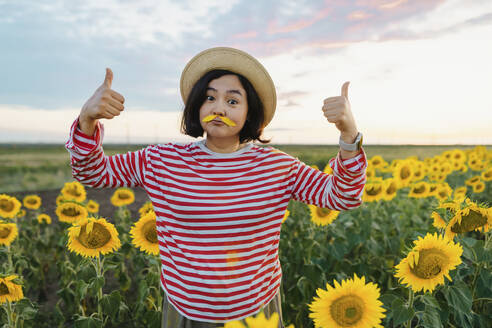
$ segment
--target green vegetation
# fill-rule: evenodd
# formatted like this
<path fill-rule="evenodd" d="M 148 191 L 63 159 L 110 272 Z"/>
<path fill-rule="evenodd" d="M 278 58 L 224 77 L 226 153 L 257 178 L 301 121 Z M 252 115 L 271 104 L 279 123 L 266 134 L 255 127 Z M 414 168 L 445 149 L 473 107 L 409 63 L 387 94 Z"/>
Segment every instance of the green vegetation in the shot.
<path fill-rule="evenodd" d="M 63 145 L 51 144 L 0 144 L 0 193 L 5 193 L 23 191 L 33 191 L 55 189 L 61 189 L 64 183 L 72 179 L 69 154 Z M 446 150 L 457 148 L 465 150 L 475 146 L 414 146 L 410 145 L 394 146 L 366 145 L 364 148 L 368 158 L 378 154 L 388 161 L 398 158 L 405 158 L 409 156 L 418 156 L 421 160 L 427 157 L 431 157 L 441 153 Z M 328 160 L 336 155 L 339 147 L 334 145 L 271 145 L 310 165 L 316 165 L 321 169 L 327 164 Z M 148 145 L 119 145 L 109 144 L 104 146 L 105 153 L 110 156 L 115 154 L 138 150 Z"/>

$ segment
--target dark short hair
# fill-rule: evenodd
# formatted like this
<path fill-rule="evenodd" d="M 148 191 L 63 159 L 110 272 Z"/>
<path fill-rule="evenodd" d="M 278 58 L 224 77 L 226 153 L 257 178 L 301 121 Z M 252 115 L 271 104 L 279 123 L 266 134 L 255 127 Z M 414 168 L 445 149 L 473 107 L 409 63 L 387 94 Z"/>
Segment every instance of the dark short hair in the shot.
<path fill-rule="evenodd" d="M 271 139 L 267 140 L 260 138 L 263 131 L 264 117 L 263 105 L 257 93 L 251 83 L 245 77 L 240 74 L 225 70 L 216 69 L 206 73 L 196 82 L 191 90 L 184 108 L 181 123 L 181 133 L 195 137 L 203 136 L 204 131 L 199 121 L 199 110 L 206 99 L 206 93 L 209 82 L 222 76 L 229 74 L 236 75 L 239 79 L 242 86 L 245 89 L 247 97 L 248 111 L 245 123 L 239 134 L 239 142 L 242 143 L 253 140 L 257 140 L 262 143 L 269 143 Z"/>

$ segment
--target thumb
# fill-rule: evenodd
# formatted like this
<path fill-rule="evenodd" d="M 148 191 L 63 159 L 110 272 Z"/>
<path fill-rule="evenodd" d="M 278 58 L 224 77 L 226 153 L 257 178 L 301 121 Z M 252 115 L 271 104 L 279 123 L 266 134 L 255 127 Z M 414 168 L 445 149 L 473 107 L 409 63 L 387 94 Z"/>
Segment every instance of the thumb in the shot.
<path fill-rule="evenodd" d="M 106 72 L 105 79 L 103 84 L 108 88 L 111 88 L 113 77 L 113 73 L 111 69 L 110 68 L 106 68 Z"/>
<path fill-rule="evenodd" d="M 348 98 L 348 87 L 350 83 L 349 81 L 348 81 L 344 83 L 342 87 L 342 93 L 341 95 L 345 97 L 347 100 Z"/>

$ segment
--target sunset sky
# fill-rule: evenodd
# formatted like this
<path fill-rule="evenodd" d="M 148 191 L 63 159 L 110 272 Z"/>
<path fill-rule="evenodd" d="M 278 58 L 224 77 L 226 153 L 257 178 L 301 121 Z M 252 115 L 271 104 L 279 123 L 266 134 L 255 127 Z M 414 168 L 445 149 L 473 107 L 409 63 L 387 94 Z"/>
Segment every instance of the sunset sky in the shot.
<path fill-rule="evenodd" d="M 217 46 L 235 47 L 250 53 L 264 65 L 275 83 L 278 98 L 275 116 L 263 135 L 276 144 L 338 144 L 339 130 L 323 116 L 321 108 L 325 98 L 341 95 L 342 83 L 350 80 L 349 99 L 358 128 L 364 135 L 364 144 L 492 144 L 492 0 L 354 0 L 350 1 L 332 0 L 321 1 L 181 0 L 107 1 L 95 0 L 73 1 L 0 1 L 0 143 L 26 142 L 63 143 L 67 140 L 70 125 L 77 116 L 82 106 L 104 80 L 105 68 L 110 67 L 114 74 L 112 89 L 125 96 L 125 111 L 113 120 L 101 120 L 105 127 L 104 143 L 162 143 L 170 141 L 189 142 L 197 139 L 181 135 L 178 124 L 183 106 L 179 91 L 180 73 L 190 58 L 205 49 Z"/>

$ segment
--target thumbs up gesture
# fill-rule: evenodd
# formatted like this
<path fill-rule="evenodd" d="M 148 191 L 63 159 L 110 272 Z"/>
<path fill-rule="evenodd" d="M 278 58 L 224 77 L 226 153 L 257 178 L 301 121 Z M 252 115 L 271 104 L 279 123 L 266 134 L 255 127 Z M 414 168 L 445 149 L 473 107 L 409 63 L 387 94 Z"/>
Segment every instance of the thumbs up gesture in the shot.
<path fill-rule="evenodd" d="M 106 68 L 106 75 L 103 83 L 86 102 L 83 107 L 80 114 L 80 121 L 87 121 L 91 122 L 102 118 L 111 119 L 115 116 L 119 116 L 124 109 L 123 102 L 124 104 L 124 97 L 117 92 L 111 89 L 113 77 L 113 73 L 110 68 Z"/>
<path fill-rule="evenodd" d="M 348 87 L 350 82 L 347 81 L 343 84 L 341 92 L 341 96 L 330 97 L 325 99 L 322 108 L 324 115 L 330 123 L 334 123 L 341 134 L 342 139 L 347 140 L 354 139 L 357 134 L 357 129 L 353 115 L 352 115 L 350 103 L 348 99 Z M 353 141 L 346 141 L 350 143 L 354 142 Z"/>

